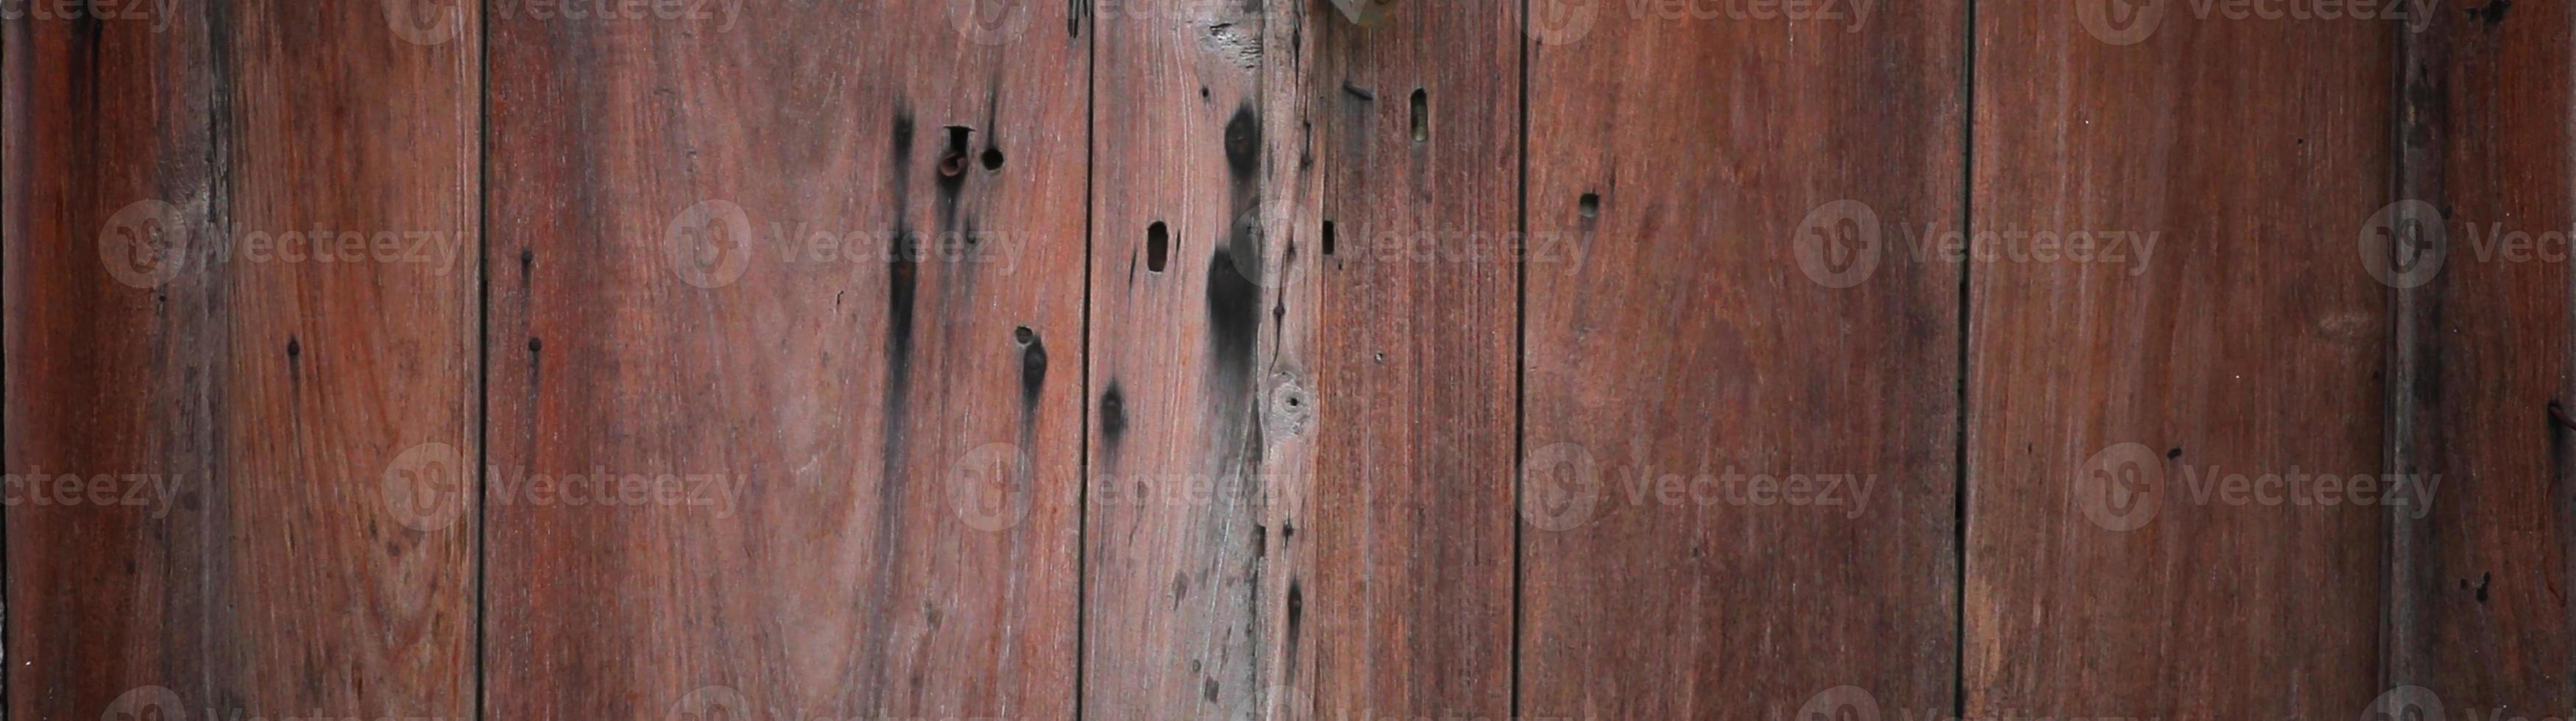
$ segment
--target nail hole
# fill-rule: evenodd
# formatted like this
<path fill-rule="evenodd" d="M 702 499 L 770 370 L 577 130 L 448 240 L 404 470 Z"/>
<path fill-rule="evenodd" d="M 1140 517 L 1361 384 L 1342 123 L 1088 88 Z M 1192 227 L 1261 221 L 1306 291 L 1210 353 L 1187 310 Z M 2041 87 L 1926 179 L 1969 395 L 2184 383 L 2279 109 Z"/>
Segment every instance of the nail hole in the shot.
<path fill-rule="evenodd" d="M 1337 245 L 1337 233 L 1334 221 L 1325 219 L 1322 223 L 1322 253 L 1326 256 L 1331 256 L 1335 254 Z"/>
<path fill-rule="evenodd" d="M 1030 345 L 1035 339 L 1035 335 L 1032 329 L 1025 326 L 1018 326 L 1014 332 L 1014 339 L 1017 344 L 1024 347 Z"/>
<path fill-rule="evenodd" d="M 1147 239 L 1148 269 L 1153 272 L 1162 273 L 1167 266 L 1169 250 L 1169 236 L 1166 224 L 1157 220 L 1149 226 Z"/>
<path fill-rule="evenodd" d="M 981 161 L 984 168 L 989 171 L 997 171 L 1003 166 L 1005 159 L 1003 153 L 996 147 L 988 147 L 981 156 Z"/>
<path fill-rule="evenodd" d="M 296 338 L 290 337 L 289 341 L 286 345 L 286 353 L 288 357 L 293 358 L 300 356 L 300 343 Z"/>
<path fill-rule="evenodd" d="M 1582 217 L 1588 219 L 1597 218 L 1599 214 L 1600 199 L 1596 193 L 1584 193 L 1579 200 L 1579 211 Z"/>
<path fill-rule="evenodd" d="M 1417 88 L 1412 94 L 1410 99 L 1411 111 L 1411 124 L 1413 140 L 1418 143 L 1427 142 L 1429 136 L 1428 123 L 1427 94 L 1425 90 Z"/>
<path fill-rule="evenodd" d="M 970 155 L 968 148 L 972 130 L 964 126 L 946 126 L 948 138 L 945 152 L 942 157 L 939 168 L 941 173 L 946 176 L 956 176 L 964 171 Z"/>
<path fill-rule="evenodd" d="M 542 351 L 542 339 L 531 337 L 528 342 L 527 346 L 529 351 L 533 353 Z"/>

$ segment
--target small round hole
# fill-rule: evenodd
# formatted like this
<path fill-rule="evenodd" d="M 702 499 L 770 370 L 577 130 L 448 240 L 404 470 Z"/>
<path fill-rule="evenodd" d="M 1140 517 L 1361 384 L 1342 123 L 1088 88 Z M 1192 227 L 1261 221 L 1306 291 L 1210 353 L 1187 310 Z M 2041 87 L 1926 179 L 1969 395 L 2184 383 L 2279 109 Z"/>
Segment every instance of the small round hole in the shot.
<path fill-rule="evenodd" d="M 1589 219 L 1598 217 L 1600 201 L 1599 196 L 1594 193 L 1587 193 L 1582 195 L 1579 201 L 1579 211 L 1582 217 Z"/>
<path fill-rule="evenodd" d="M 1004 164 L 1005 159 L 1002 152 L 996 147 L 988 147 L 981 155 L 982 166 L 989 171 L 998 171 Z"/>
<path fill-rule="evenodd" d="M 1022 346 L 1027 346 L 1034 342 L 1035 338 L 1035 334 L 1032 329 L 1025 326 L 1015 328 L 1014 337 L 1016 343 Z"/>

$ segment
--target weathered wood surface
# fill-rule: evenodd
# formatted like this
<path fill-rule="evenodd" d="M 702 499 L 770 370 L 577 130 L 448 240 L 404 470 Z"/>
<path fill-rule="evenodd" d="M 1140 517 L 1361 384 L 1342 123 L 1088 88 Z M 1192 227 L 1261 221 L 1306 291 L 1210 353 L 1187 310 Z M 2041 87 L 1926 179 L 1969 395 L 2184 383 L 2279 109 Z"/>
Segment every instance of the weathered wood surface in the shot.
<path fill-rule="evenodd" d="M 542 5 L 518 1 L 121 3 L 108 18 L 0 2 L 0 67 L 0 402 L 7 717 L 392 716 L 520 718 L 1632 718 L 1983 717 L 2346 718 L 2438 702 L 2450 718 L 2562 713 L 2576 703 L 2575 525 L 2568 234 L 2576 224 L 2576 10 L 2551 2 L 2409 5 L 2406 19 L 2238 16 L 2223 3 L 1852 2 L 1805 9 L 1661 2 L 1390 3 L 1364 28 L 1323 0 Z M 2336 505 L 2262 502 L 2263 475 L 2344 478 Z M 37 502 L 31 479 L 106 476 L 118 504 Z M 316 230 L 365 234 L 357 263 L 288 254 Z"/>
<path fill-rule="evenodd" d="M 2418 239 L 2441 256 L 2397 290 L 2391 409 L 2394 468 L 2443 480 L 2427 512 L 2392 511 L 2387 685 L 2422 687 L 2454 717 L 2497 712 L 2560 715 L 2576 707 L 2576 608 L 2567 601 L 2576 532 L 2576 484 L 2569 484 L 2570 394 L 2571 286 L 2567 235 L 2576 231 L 2576 181 L 2570 177 L 2576 119 L 2568 72 L 2576 63 L 2576 12 L 2564 3 L 2488 3 L 2435 16 L 2424 30 L 2403 35 L 2399 199 L 2426 201 L 2443 216 Z"/>
<path fill-rule="evenodd" d="M 1312 562 L 1311 512 L 1316 414 L 1312 352 L 1317 307 L 1310 278 L 1317 255 L 1314 140 L 1305 97 L 1313 24 L 1333 19 L 1320 3 L 1102 3 L 1097 19 L 1089 315 L 1094 353 L 1090 372 L 1084 619 L 1085 718 L 1298 716 L 1311 702 L 1301 683 L 1315 659 L 1298 617 Z"/>
<path fill-rule="evenodd" d="M 1083 192 L 1088 25 L 1060 3 L 1013 4 L 975 15 L 950 4 L 753 4 L 733 18 L 493 18 L 489 370 L 490 490 L 485 714 L 494 718 L 769 717 L 1069 717 L 1074 713 L 1082 324 Z M 677 499 L 604 507 L 545 496 L 533 478 L 600 473 L 683 480 Z"/>
<path fill-rule="evenodd" d="M 2383 374 L 2389 339 L 2388 292 L 2359 263 L 2361 229 L 2391 200 L 2396 32 L 2390 22 L 2204 18 L 2175 3 L 2161 16 L 2100 16 L 2124 3 L 1985 3 L 1976 14 L 1973 216 L 1977 230 L 2111 234 L 2132 239 L 2126 254 L 2098 241 L 2088 260 L 2004 257 L 1972 266 L 1964 669 L 1965 714 L 2193 718 L 2358 718 L 2376 697 L 2385 508 L 2351 505 L 2265 505 L 2218 488 L 2226 474 L 2378 475 L 2384 467 Z"/>
<path fill-rule="evenodd" d="M 1570 232 L 1579 263 L 1527 266 L 1519 713 L 1539 718 L 1781 718 L 1860 711 L 1836 704 L 1948 714 L 1953 704 L 1958 557 L 1954 546 L 1959 422 L 1959 264 L 1914 259 L 1906 231 L 1961 223 L 1965 2 L 1892 3 L 1871 19 L 1672 18 L 1625 3 L 1536 2 L 1530 8 L 1527 217 L 1532 237 Z M 1790 505 L 1779 492 L 1824 477 L 1849 477 L 1829 505 Z"/>
<path fill-rule="evenodd" d="M 390 22 L 382 4 L 247 1 L 111 8 L 13 5 L 0 37 L 5 57 L 5 256 L 7 535 L 7 716 L 18 719 L 470 715 L 474 691 L 474 490 L 459 466 L 411 463 L 408 449 L 433 444 L 445 460 L 471 459 L 476 450 L 479 36 L 464 31 L 433 43 Z M 387 505 L 418 471 L 436 474 L 417 509 L 452 521 L 424 531 Z M 418 16 L 472 29 L 472 9 Z M 70 501 L 58 494 L 63 475 L 81 478 Z"/>
<path fill-rule="evenodd" d="M 1514 595 L 1518 278 L 1524 264 L 1516 261 L 1520 151 L 1520 14 L 1511 6 L 1416 1 L 1394 6 L 1372 27 L 1325 21 L 1311 85 L 1317 136 L 1306 153 L 1325 169 L 1321 217 L 1334 225 L 1330 243 L 1301 243 L 1300 256 L 1318 258 L 1319 302 L 1315 494 L 1292 542 L 1314 559 L 1298 606 L 1317 666 L 1300 687 L 1312 693 L 1314 718 L 1507 718 L 1511 708 Z M 1561 238 L 1548 238 L 1539 252 L 1562 253 Z M 1532 272 L 1554 272 L 1562 266 L 1529 262 Z"/>

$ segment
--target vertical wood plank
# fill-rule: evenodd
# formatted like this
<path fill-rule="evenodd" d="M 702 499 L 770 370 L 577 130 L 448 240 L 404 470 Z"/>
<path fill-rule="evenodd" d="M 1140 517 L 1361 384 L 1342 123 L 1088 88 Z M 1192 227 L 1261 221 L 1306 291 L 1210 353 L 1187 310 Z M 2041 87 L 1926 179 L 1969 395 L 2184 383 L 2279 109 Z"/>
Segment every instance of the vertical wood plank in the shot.
<path fill-rule="evenodd" d="M 2362 715 L 2376 695 L 2385 508 L 2292 503 L 2280 483 L 2296 475 L 2375 476 L 2382 471 L 2388 290 L 2362 268 L 2357 237 L 2389 200 L 2396 23 L 2384 20 L 2203 17 L 2180 2 L 2132 16 L 2136 3 L 1981 3 L 1977 6 L 1973 229 L 2105 233 L 2130 239 L 2126 254 L 2100 245 L 2089 260 L 1979 262 L 1972 272 L 1966 713 L 2187 718 L 2335 718 Z"/>
<path fill-rule="evenodd" d="M 1530 5 L 1527 220 L 1532 234 L 1572 232 L 1582 260 L 1561 270 L 1530 265 L 1527 278 L 1520 713 L 1528 717 L 1723 718 L 1950 714 L 1953 707 L 1957 563 L 1955 525 L 1960 266 L 1916 256 L 1915 231 L 1956 228 L 1962 218 L 1964 2 L 1886 3 L 1868 17 L 1704 14 L 1682 4 L 1543 1 Z"/>
<path fill-rule="evenodd" d="M 1517 339 L 1519 274 L 1525 256 L 1515 255 L 1520 177 L 1521 20 L 1517 5 L 1420 2 L 1395 6 L 1368 28 L 1325 15 L 1321 54 L 1309 85 L 1317 110 L 1315 151 L 1325 169 L 1321 216 L 1334 224 L 1331 239 L 1314 250 L 1320 266 L 1318 461 L 1313 504 L 1290 541 L 1318 559 L 1293 612 L 1312 637 L 1314 718 L 1503 718 L 1511 716 Z M 1534 272 L 1560 272 L 1567 258 L 1562 236 L 1540 239 Z"/>
<path fill-rule="evenodd" d="M 2400 282 L 2392 390 L 2396 468 L 2442 478 L 2441 491 L 2425 514 L 2394 512 L 2388 685 L 2422 687 L 2452 715 L 2576 708 L 2568 673 L 2576 663 L 2576 609 L 2566 599 L 2576 524 L 2576 484 L 2567 483 L 2570 385 L 2571 284 L 2566 236 L 2576 228 L 2576 144 L 2568 67 L 2576 61 L 2576 13 L 2563 3 L 2486 3 L 2443 11 L 2425 30 L 2404 35 L 2400 199 L 2428 201 L 2441 214 L 2438 237 L 2418 236 L 2442 249 L 2440 260 Z"/>
<path fill-rule="evenodd" d="M 1310 357 L 1318 308 L 1310 271 L 1317 253 L 1315 147 L 1307 107 L 1316 24 L 1333 20 L 1322 3 L 1138 2 L 1096 2 L 1101 30 L 1096 49 L 1090 324 L 1094 351 L 1090 387 L 1084 617 L 1085 718 L 1297 718 L 1312 712 L 1314 652 L 1301 617 L 1317 562 L 1309 503 L 1315 471 L 1316 378 Z"/>
<path fill-rule="evenodd" d="M 467 459 L 475 452 L 479 39 L 471 33 L 425 34 L 427 19 L 472 29 L 474 9 L 432 6 L 398 17 L 382 3 L 253 2 L 19 8 L 5 23 L 7 201 L 5 206 L 6 450 L 14 502 L 7 508 L 9 716 L 20 718 L 327 716 L 463 717 L 472 711 L 474 499 L 455 466 L 420 469 L 406 451 L 430 443 Z M 395 482 L 423 469 L 449 473 L 428 497 L 452 523 L 424 530 L 388 505 Z M 79 477 L 74 499 L 61 496 L 64 475 Z"/>
<path fill-rule="evenodd" d="M 494 718 L 835 717 L 1068 717 L 1074 713 L 1084 160 L 1088 24 L 1064 3 L 756 3 L 698 18 L 493 16 L 489 621 L 487 715 Z M 679 494 L 611 505 L 573 503 L 570 477 L 598 474 L 678 483 Z"/>

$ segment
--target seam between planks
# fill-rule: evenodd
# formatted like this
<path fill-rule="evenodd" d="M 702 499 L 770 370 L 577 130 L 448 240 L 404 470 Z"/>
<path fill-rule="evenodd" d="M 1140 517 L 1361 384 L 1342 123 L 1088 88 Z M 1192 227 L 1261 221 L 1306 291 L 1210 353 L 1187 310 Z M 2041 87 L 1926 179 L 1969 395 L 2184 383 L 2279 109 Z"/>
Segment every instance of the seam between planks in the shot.
<path fill-rule="evenodd" d="M 1972 473 L 1969 450 L 1972 343 L 1972 263 L 1960 263 L 1956 314 L 1958 338 L 1954 422 L 1953 552 L 1954 556 L 1953 621 L 1953 718 L 1966 718 L 1965 650 L 1968 640 L 1965 617 L 1969 576 L 1969 516 Z M 1977 0 L 1966 0 L 1962 69 L 1961 188 L 1960 227 L 1974 235 L 1976 91 Z"/>

